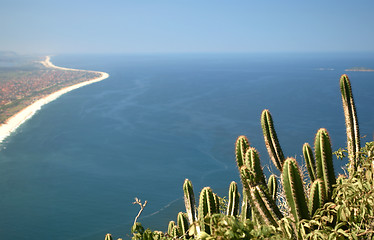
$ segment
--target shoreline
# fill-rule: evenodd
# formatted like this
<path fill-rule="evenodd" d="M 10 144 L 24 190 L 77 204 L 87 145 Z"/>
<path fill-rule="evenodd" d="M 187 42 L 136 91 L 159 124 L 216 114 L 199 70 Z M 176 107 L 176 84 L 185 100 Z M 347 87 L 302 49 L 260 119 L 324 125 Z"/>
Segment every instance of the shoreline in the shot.
<path fill-rule="evenodd" d="M 73 71 L 92 72 L 101 74 L 101 76 L 87 81 L 82 82 L 63 88 L 44 97 L 36 101 L 30 105 L 24 108 L 20 111 L 14 115 L 7 119 L 5 123 L 0 125 L 0 143 L 4 141 L 7 137 L 26 121 L 32 117 L 36 112 L 40 110 L 42 106 L 51 102 L 58 98 L 64 94 L 71 91 L 90 84 L 101 81 L 109 77 L 109 74 L 105 72 L 86 70 L 67 68 L 56 66 L 50 61 L 50 56 L 46 56 L 46 58 L 44 61 L 40 61 L 41 64 L 48 68 L 53 68 L 62 70 Z"/>
<path fill-rule="evenodd" d="M 345 69 L 345 71 L 350 72 L 374 72 L 374 70 L 373 69 L 361 70 L 347 69 Z"/>

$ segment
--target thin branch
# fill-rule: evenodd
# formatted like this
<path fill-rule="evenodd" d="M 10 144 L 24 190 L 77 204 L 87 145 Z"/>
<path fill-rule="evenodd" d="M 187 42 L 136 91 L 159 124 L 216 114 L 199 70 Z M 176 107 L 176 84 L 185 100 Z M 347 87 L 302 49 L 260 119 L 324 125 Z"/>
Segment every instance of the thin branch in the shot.
<path fill-rule="evenodd" d="M 135 225 L 137 221 L 138 217 L 139 218 L 147 203 L 147 201 L 144 202 L 144 204 L 142 204 L 140 199 L 136 198 L 135 197 L 135 202 L 132 203 L 134 204 L 138 204 L 141 208 L 138 213 L 136 217 L 135 216 L 134 225 Z"/>

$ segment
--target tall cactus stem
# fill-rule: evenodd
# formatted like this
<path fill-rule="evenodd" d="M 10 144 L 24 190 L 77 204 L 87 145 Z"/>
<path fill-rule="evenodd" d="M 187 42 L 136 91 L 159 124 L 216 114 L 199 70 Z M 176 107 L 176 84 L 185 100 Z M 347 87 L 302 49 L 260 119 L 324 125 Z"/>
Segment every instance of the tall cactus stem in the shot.
<path fill-rule="evenodd" d="M 196 210 L 195 199 L 194 195 L 193 186 L 190 180 L 186 179 L 185 180 L 183 186 L 184 195 L 184 199 L 186 211 L 190 225 L 194 224 L 194 221 L 195 223 L 197 219 L 196 216 Z"/>
<path fill-rule="evenodd" d="M 211 233 L 211 230 L 209 226 L 210 223 L 208 218 L 205 217 L 210 216 L 208 217 L 212 216 L 212 214 L 216 213 L 216 204 L 215 200 L 214 195 L 210 187 L 204 187 L 201 192 L 200 195 L 199 204 L 198 215 L 198 219 L 200 227 L 200 230 L 205 232 L 209 234 Z"/>
<path fill-rule="evenodd" d="M 282 183 L 288 205 L 290 209 L 295 221 L 298 222 L 302 219 L 308 219 L 310 218 L 304 192 L 304 188 L 303 183 L 298 165 L 294 158 L 287 158 L 284 163 L 282 173 Z"/>
<path fill-rule="evenodd" d="M 111 234 L 107 233 L 109 234 L 106 234 L 105 239 L 106 240 L 112 240 L 113 239 Z"/>
<path fill-rule="evenodd" d="M 349 164 L 350 171 L 355 171 L 357 169 L 360 147 L 360 138 L 359 127 L 353 95 L 351 86 L 350 81 L 347 75 L 343 74 L 340 79 L 340 87 L 342 99 L 343 107 L 345 118 L 346 129 L 347 139 L 347 143 L 348 153 L 350 161 L 350 166 Z"/>
<path fill-rule="evenodd" d="M 200 231 L 200 229 L 199 225 L 195 224 L 197 221 L 196 205 L 195 200 L 193 188 L 193 186 L 190 180 L 186 179 L 183 185 L 184 197 L 186 211 L 189 222 L 189 224 L 195 226 L 192 228 L 194 228 L 192 232 L 197 235 Z"/>
<path fill-rule="evenodd" d="M 318 208 L 321 208 L 325 202 L 326 198 L 325 197 L 325 191 L 323 182 L 321 179 L 317 179 L 311 184 L 308 202 L 309 212 L 312 217 Z"/>
<path fill-rule="evenodd" d="M 334 171 L 332 151 L 330 138 L 328 133 L 326 129 L 322 128 L 318 130 L 315 139 L 315 154 L 317 174 L 317 178 L 319 178 L 323 181 L 325 189 L 325 196 L 327 201 L 331 200 L 332 194 L 332 187 L 336 182 L 335 174 Z"/>
<path fill-rule="evenodd" d="M 265 186 L 261 185 L 256 185 L 258 186 L 250 187 L 250 197 L 252 200 L 250 201 L 252 209 L 253 209 L 256 214 L 256 219 L 265 224 L 270 224 L 276 227 L 278 227 L 278 221 L 283 217 L 280 211 L 272 197 L 267 193 L 267 190 Z"/>
<path fill-rule="evenodd" d="M 214 213 L 219 213 L 220 211 L 220 203 L 219 196 L 217 194 L 213 193 L 214 200 L 215 206 Z"/>
<path fill-rule="evenodd" d="M 284 160 L 284 156 L 278 140 L 276 132 L 274 128 L 272 117 L 269 111 L 270 110 L 264 109 L 261 115 L 261 126 L 262 126 L 265 143 L 270 157 L 276 167 L 277 167 L 281 172 L 283 164 Z"/>
<path fill-rule="evenodd" d="M 277 192 L 278 184 L 276 177 L 273 173 L 269 178 L 268 180 L 267 187 L 268 185 L 269 192 L 273 199 L 276 200 L 276 196 Z"/>
<path fill-rule="evenodd" d="M 183 239 L 187 239 L 189 226 L 187 217 L 185 213 L 179 212 L 177 217 L 177 221 L 178 231 L 182 237 Z"/>
<path fill-rule="evenodd" d="M 241 220 L 244 221 L 251 218 L 251 210 L 249 200 L 247 194 L 246 195 L 244 188 L 243 190 L 243 194 L 241 210 L 240 217 Z"/>
<path fill-rule="evenodd" d="M 235 146 L 236 160 L 238 168 L 239 168 L 244 165 L 245 154 L 247 150 L 249 147 L 249 142 L 246 136 L 242 135 L 237 138 Z"/>
<path fill-rule="evenodd" d="M 251 147 L 249 147 L 246 152 L 245 155 L 245 160 L 244 164 L 246 165 L 253 175 L 254 177 L 253 181 L 255 181 L 251 184 L 262 184 L 265 186 L 266 186 L 266 182 L 261 165 L 260 158 L 259 160 L 259 155 L 256 149 Z"/>
<path fill-rule="evenodd" d="M 229 188 L 228 200 L 227 213 L 225 213 L 229 216 L 237 216 L 239 212 L 239 201 L 240 197 L 237 184 L 235 181 L 232 181 Z"/>
<path fill-rule="evenodd" d="M 312 182 L 314 182 L 316 178 L 316 165 L 315 160 L 313 155 L 313 151 L 309 144 L 310 143 L 304 143 L 302 150 L 303 150 L 303 154 L 307 168 L 311 183 Z"/>
<path fill-rule="evenodd" d="M 250 185 L 254 185 L 254 175 L 246 165 L 244 165 L 239 169 L 240 175 L 240 176 L 243 187 L 245 189 L 248 184 Z"/>
<path fill-rule="evenodd" d="M 181 232 L 180 234 L 179 229 L 177 225 L 175 225 L 172 230 L 172 235 L 170 235 L 174 238 L 172 239 L 176 239 L 180 237 L 181 236 Z"/>
<path fill-rule="evenodd" d="M 174 228 L 176 225 L 174 221 L 169 221 L 168 228 L 168 235 L 174 237 Z"/>

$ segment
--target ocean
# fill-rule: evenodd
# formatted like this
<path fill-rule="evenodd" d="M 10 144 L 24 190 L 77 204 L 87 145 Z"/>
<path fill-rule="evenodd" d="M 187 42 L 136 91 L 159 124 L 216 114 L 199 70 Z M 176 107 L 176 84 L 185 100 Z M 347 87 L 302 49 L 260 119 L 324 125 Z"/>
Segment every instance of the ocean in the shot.
<path fill-rule="evenodd" d="M 186 177 L 193 182 L 196 198 L 203 186 L 209 186 L 221 196 L 227 195 L 230 182 L 239 180 L 234 151 L 235 140 L 240 135 L 246 135 L 252 146 L 258 149 L 267 176 L 271 172 L 278 173 L 270 161 L 264 144 L 260 122 L 261 110 L 270 109 L 280 143 L 286 156 L 294 157 L 302 163 L 302 146 L 306 141 L 313 145 L 315 132 L 322 127 L 329 131 L 334 151 L 345 146 L 346 141 L 344 117 L 339 89 L 339 79 L 342 74 L 347 73 L 351 81 L 356 104 L 363 142 L 373 140 L 374 122 L 373 106 L 374 72 L 345 72 L 346 68 L 357 67 L 374 68 L 374 53 L 285 53 L 265 54 L 204 54 L 72 55 L 60 55 L 52 57 L 51 61 L 57 66 L 102 71 L 110 74 L 109 79 L 74 90 L 46 105 L 35 115 L 20 127 L 0 145 L 0 239 L 8 239 L 101 240 L 108 231 L 116 238 L 130 239 L 130 228 L 140 208 L 133 203 L 135 196 L 148 203 L 139 220 L 146 227 L 156 230 L 166 230 L 169 220 L 176 220 L 177 213 L 184 210 L 182 185 Z M 342 173 L 347 160 L 334 160 L 335 173 Z"/>

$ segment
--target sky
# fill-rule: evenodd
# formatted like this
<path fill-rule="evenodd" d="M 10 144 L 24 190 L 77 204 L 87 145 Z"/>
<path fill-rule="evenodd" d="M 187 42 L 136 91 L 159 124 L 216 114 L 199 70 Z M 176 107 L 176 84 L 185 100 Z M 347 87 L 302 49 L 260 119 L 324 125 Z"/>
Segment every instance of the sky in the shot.
<path fill-rule="evenodd" d="M 250 52 L 374 52 L 374 0 L 368 0 L 261 0 L 99 0 L 0 0 L 0 51 L 14 51 L 25 54 L 36 53 L 58 54 L 63 53 L 164 53 L 229 52 L 239 53 Z"/>

